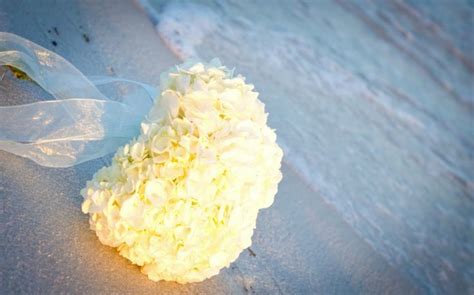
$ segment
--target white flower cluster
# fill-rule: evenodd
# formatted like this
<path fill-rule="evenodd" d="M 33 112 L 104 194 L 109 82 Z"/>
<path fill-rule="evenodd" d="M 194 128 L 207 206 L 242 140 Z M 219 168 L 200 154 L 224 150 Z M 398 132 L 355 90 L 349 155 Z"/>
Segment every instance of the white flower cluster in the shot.
<path fill-rule="evenodd" d="M 182 65 L 162 76 L 161 87 L 163 91 L 144 122 L 139 137 L 118 150 L 113 159 L 111 166 L 100 169 L 81 192 L 84 199 L 81 211 L 90 214 L 90 224 L 102 243 L 117 248 L 120 254 L 141 267 L 142 271 L 153 281 L 163 280 L 174 281 L 181 283 L 198 282 L 217 274 L 221 268 L 226 267 L 238 257 L 242 250 L 251 245 L 251 239 L 256 223 L 258 211 L 271 205 L 282 177 L 280 170 L 282 151 L 276 143 L 276 134 L 266 125 L 267 117 L 263 103 L 259 101 L 252 85 L 246 84 L 242 76 L 235 77 L 224 67 L 199 63 L 192 66 Z"/>

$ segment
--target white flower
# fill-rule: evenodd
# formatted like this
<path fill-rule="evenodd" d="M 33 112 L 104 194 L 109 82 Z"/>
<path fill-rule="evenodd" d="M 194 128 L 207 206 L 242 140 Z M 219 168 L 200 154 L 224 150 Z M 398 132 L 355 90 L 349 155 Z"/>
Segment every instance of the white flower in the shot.
<path fill-rule="evenodd" d="M 167 280 L 182 283 L 201 281 L 216 274 L 236 259 L 242 250 L 250 246 L 259 209 L 266 208 L 272 204 L 281 177 L 280 166 L 283 153 L 276 143 L 276 134 L 266 124 L 267 115 L 252 85 L 246 84 L 243 77 L 234 77 L 226 68 L 215 63 L 210 65 L 199 64 L 178 66 L 176 71 L 169 71 L 161 77 L 161 95 L 141 127 L 141 135 L 117 151 L 110 166 L 100 169 L 81 192 L 84 198 L 81 211 L 90 214 L 90 224 L 102 243 L 117 248 L 120 254 L 139 266 L 152 281 Z"/>

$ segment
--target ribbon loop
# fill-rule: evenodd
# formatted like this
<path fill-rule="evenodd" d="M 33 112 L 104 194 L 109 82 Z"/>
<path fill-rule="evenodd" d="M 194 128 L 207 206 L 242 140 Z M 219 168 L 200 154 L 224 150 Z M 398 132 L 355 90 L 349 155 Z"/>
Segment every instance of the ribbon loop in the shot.
<path fill-rule="evenodd" d="M 109 154 L 138 134 L 140 123 L 151 107 L 158 92 L 155 88 L 147 84 L 119 78 L 95 76 L 89 79 L 61 56 L 17 35 L 0 32 L 0 65 L 11 65 L 21 70 L 57 100 L 39 101 L 31 104 L 0 107 L 0 149 L 32 160 L 41 165 L 51 167 L 68 167 Z M 116 97 L 104 95 L 96 86 L 113 86 L 114 83 L 121 83 L 120 87 L 115 87 Z"/>

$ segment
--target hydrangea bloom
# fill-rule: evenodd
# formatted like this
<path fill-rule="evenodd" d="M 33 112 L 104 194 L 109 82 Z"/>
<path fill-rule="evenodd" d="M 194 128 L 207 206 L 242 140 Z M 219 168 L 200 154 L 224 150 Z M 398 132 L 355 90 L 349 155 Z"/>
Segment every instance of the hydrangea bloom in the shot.
<path fill-rule="evenodd" d="M 235 77 L 224 67 L 198 63 L 192 66 L 183 65 L 163 75 L 161 81 L 161 95 L 142 124 L 141 133 L 137 138 L 117 151 L 110 166 L 101 168 L 81 192 L 84 199 L 81 211 L 90 214 L 90 224 L 102 243 L 117 248 L 120 254 L 141 267 L 142 271 L 153 281 L 163 280 L 174 281 L 181 283 L 198 282 L 217 274 L 221 268 L 226 267 L 237 258 L 242 250 L 250 246 L 258 211 L 271 205 L 282 177 L 280 170 L 282 152 L 276 143 L 276 134 L 266 125 L 267 117 L 264 107 L 252 85 L 246 84 L 242 76 Z"/>

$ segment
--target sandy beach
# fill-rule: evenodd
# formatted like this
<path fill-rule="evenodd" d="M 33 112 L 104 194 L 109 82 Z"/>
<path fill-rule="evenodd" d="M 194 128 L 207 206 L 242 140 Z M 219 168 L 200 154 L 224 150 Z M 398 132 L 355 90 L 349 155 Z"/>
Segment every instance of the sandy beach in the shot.
<path fill-rule="evenodd" d="M 109 157 L 92 161 L 68 169 L 52 169 L 39 166 L 31 161 L 0 151 L 1 240 L 0 245 L 1 269 L 0 288 L 3 294 L 36 293 L 94 293 L 227 294 L 307 294 L 311 293 L 332 294 L 360 293 L 367 294 L 416 294 L 420 291 L 406 275 L 392 266 L 354 231 L 341 217 L 291 166 L 283 165 L 283 179 L 273 206 L 261 212 L 251 249 L 244 251 L 236 262 L 216 276 L 201 283 L 182 285 L 166 282 L 153 283 L 113 249 L 102 245 L 89 227 L 87 216 L 81 213 L 80 206 L 82 200 L 79 192 L 97 169 L 106 164 Z M 33 41 L 63 56 L 86 75 L 102 75 L 122 77 L 157 85 L 160 73 L 180 61 L 165 45 L 142 9 L 134 1 L 29 1 L 21 2 L 0 0 L 0 30 L 17 34 Z M 46 93 L 30 82 L 17 79 L 3 68 L 4 75 L 0 83 L 0 105 L 10 105 L 30 102 L 38 98 L 49 98 Z"/>

